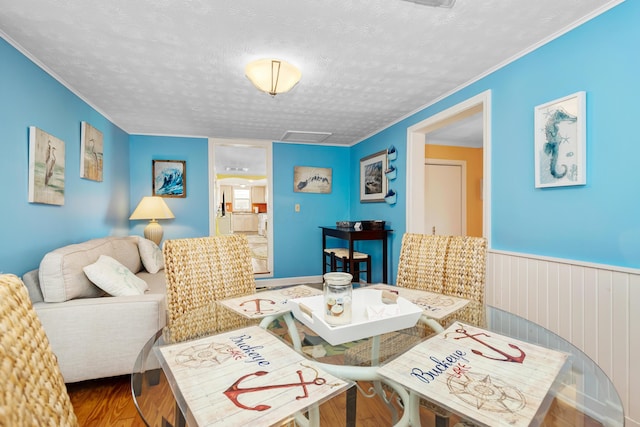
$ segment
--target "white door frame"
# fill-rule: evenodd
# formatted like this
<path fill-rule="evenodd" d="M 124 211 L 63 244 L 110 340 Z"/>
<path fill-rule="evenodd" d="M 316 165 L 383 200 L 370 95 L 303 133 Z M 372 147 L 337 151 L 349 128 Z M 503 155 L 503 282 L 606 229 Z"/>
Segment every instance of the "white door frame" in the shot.
<path fill-rule="evenodd" d="M 407 156 L 406 189 L 407 193 L 406 204 L 406 232 L 428 234 L 425 229 L 424 218 L 425 200 L 424 196 L 425 162 L 425 151 L 426 133 L 436 125 L 468 110 L 482 105 L 483 125 L 483 236 L 487 239 L 489 248 L 491 245 L 491 192 L 491 91 L 488 90 L 424 120 L 412 126 L 407 129 Z"/>
<path fill-rule="evenodd" d="M 216 198 L 216 183 L 215 158 L 215 145 L 257 146 L 266 148 L 266 158 L 267 188 L 269 196 L 267 203 L 267 227 L 268 249 L 267 266 L 270 273 L 261 273 L 255 274 L 256 278 L 262 278 L 273 277 L 274 273 L 273 228 L 273 195 L 272 151 L 273 141 L 268 140 L 208 138 L 208 164 L 209 186 L 209 234 L 212 236 L 216 235 L 215 227 L 216 211 L 219 202 Z"/>

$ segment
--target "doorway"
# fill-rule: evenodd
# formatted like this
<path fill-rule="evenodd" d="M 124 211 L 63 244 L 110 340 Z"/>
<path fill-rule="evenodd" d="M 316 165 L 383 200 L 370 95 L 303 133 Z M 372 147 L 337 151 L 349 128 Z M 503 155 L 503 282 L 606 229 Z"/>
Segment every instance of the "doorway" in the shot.
<path fill-rule="evenodd" d="M 428 229 L 425 220 L 426 211 L 425 196 L 426 187 L 425 182 L 425 150 L 429 137 L 436 131 L 467 117 L 480 114 L 482 127 L 482 177 L 479 181 L 477 189 L 481 199 L 481 232 L 477 233 L 487 238 L 490 246 L 490 201 L 491 175 L 490 160 L 491 156 L 490 137 L 490 128 L 491 108 L 490 104 L 491 92 L 486 91 L 429 118 L 409 128 L 407 136 L 407 186 L 406 231 L 414 233 L 431 234 L 432 230 Z"/>
<path fill-rule="evenodd" d="M 272 142 L 261 140 L 242 140 L 209 138 L 209 235 L 242 234 L 247 235 L 251 252 L 253 269 L 256 278 L 273 277 L 273 253 L 272 208 L 271 196 L 272 190 Z"/>

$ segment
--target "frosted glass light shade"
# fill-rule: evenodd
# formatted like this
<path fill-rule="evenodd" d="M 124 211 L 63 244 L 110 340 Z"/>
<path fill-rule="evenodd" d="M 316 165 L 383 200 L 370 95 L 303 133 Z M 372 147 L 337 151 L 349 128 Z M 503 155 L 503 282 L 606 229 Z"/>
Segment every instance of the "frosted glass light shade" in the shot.
<path fill-rule="evenodd" d="M 245 68 L 245 75 L 258 90 L 265 92 L 273 96 L 277 94 L 288 92 L 301 80 L 301 71 L 291 64 L 285 61 L 276 59 L 259 59 L 248 64 Z"/>

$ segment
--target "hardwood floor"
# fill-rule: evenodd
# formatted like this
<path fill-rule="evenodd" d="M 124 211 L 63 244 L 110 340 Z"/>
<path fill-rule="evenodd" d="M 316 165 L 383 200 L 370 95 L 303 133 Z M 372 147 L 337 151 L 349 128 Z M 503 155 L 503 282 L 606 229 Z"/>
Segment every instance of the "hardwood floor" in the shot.
<path fill-rule="evenodd" d="M 124 376 L 66 384 L 80 426 L 89 426 L 96 427 L 101 426 L 144 427 L 145 423 L 141 419 L 133 402 L 130 386 L 130 376 Z"/>
<path fill-rule="evenodd" d="M 80 426 L 95 427 L 119 426 L 128 427 L 142 427 L 146 425 L 141 419 L 133 402 L 130 386 L 130 376 L 124 376 L 116 377 L 70 384 L 66 385 Z M 358 391 L 356 427 L 375 427 L 392 425 L 390 413 L 380 398 L 366 398 Z M 346 393 L 344 393 L 321 405 L 320 410 L 320 421 L 322 426 L 345 426 Z M 166 383 L 157 385 L 158 394 L 155 404 L 160 405 L 166 405 L 165 410 L 171 411 L 174 405 L 170 389 Z M 421 416 L 422 425 L 427 427 L 434 426 L 434 416 L 427 411 L 422 411 Z M 152 426 L 162 426 L 162 419 L 152 420 Z M 164 412 L 152 410 L 148 413 L 159 413 Z M 366 388 L 367 384 L 361 384 Z"/>
<path fill-rule="evenodd" d="M 104 427 L 108 426 L 127 427 L 144 427 L 145 423 L 141 419 L 133 402 L 129 375 L 70 384 L 67 385 L 69 394 L 81 427 Z M 380 398 L 367 399 L 358 391 L 356 427 L 376 427 L 392 425 L 390 414 Z M 541 426 L 550 427 L 601 427 L 602 425 L 558 401 L 554 400 Z M 346 399 L 344 393 L 320 406 L 321 426 L 337 427 L 345 425 L 345 415 Z M 154 396 L 154 405 L 163 406 L 165 410 L 171 411 L 174 407 L 171 391 L 166 383 L 162 383 L 157 386 L 157 396 Z M 428 411 L 421 408 L 421 422 L 424 427 L 435 427 L 435 417 Z M 459 421 L 457 417 L 451 417 L 449 426 L 453 427 Z M 162 426 L 161 419 L 151 421 L 153 426 Z M 367 383 L 361 384 L 366 390 Z"/>

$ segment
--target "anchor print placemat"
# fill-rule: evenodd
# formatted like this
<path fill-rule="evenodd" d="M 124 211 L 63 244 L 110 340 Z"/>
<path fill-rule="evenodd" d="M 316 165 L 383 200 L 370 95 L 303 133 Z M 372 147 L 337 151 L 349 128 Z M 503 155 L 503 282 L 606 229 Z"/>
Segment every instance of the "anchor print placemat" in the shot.
<path fill-rule="evenodd" d="M 299 285 L 285 288 L 258 292 L 254 294 L 219 301 L 219 303 L 239 314 L 250 319 L 259 319 L 271 315 L 275 315 L 285 313 L 291 310 L 288 304 L 289 299 L 311 296 L 322 294 L 321 290 L 305 285 Z"/>
<path fill-rule="evenodd" d="M 426 316 L 436 320 L 440 320 L 461 309 L 467 305 L 470 301 L 466 299 L 427 291 L 412 289 L 389 285 L 379 284 L 367 288 L 388 290 L 397 294 L 422 308 Z"/>
<path fill-rule="evenodd" d="M 417 345 L 407 352 L 380 368 L 379 374 L 397 382 L 444 408 L 464 416 L 479 424 L 495 426 L 529 426 L 545 400 L 546 395 L 568 358 L 568 354 L 527 343 L 461 323 L 455 323 L 443 332 Z"/>
<path fill-rule="evenodd" d="M 351 383 L 333 376 L 317 368 L 314 363 L 295 351 L 275 336 L 259 327 L 254 326 L 192 341 L 160 347 L 157 352 L 166 375 L 178 390 L 174 390 L 176 397 L 181 394 L 187 406 L 187 421 L 199 426 L 237 425 L 268 426 L 282 421 L 297 411 L 302 411 L 317 402 L 321 402 L 349 388 Z"/>

